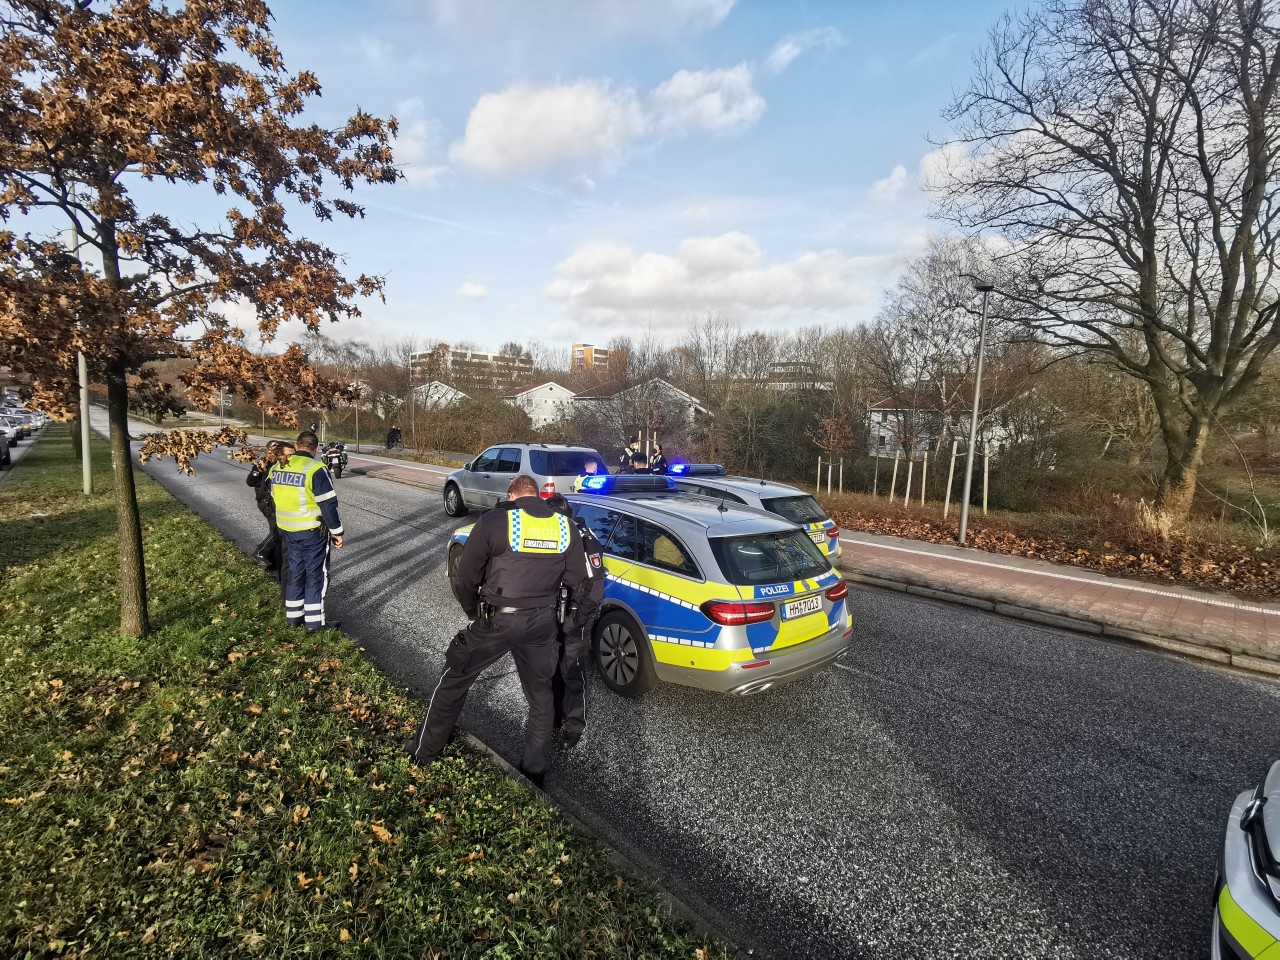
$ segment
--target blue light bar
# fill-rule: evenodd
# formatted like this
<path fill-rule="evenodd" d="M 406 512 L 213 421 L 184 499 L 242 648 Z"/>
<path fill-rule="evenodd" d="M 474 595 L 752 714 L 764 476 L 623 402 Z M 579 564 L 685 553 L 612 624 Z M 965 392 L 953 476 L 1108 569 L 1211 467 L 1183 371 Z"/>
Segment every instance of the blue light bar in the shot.
<path fill-rule="evenodd" d="M 634 475 L 610 475 L 590 476 L 583 479 L 580 485 L 579 493 L 612 494 L 647 492 L 651 493 L 675 490 L 674 482 L 670 477 L 648 474 L 636 474 Z"/>
<path fill-rule="evenodd" d="M 671 466 L 668 471 L 671 475 L 682 476 L 721 476 L 725 474 L 725 469 L 722 464 L 704 463 L 679 463 Z"/>

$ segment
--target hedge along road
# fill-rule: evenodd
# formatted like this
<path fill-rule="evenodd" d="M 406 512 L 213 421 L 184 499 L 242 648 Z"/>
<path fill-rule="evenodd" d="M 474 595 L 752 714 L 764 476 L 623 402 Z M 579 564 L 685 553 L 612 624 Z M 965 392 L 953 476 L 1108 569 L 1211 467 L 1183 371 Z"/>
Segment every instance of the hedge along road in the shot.
<path fill-rule="evenodd" d="M 1233 796 L 1264 775 L 1280 724 L 1280 686 L 1134 648 L 887 592 L 854 587 L 855 647 L 839 666 L 804 682 L 740 700 L 662 684 L 640 702 L 619 699 L 594 678 L 589 688 L 589 729 L 579 748 L 558 751 L 547 787 L 551 796 L 605 833 L 607 840 L 680 890 L 695 892 L 727 934 L 767 957 L 1199 957 L 1207 952 L 1211 887 L 1219 838 Z M 356 474 L 336 482 L 348 543 L 334 558 L 329 609 L 373 661 L 426 699 L 438 676 L 445 644 L 463 622 L 444 575 L 444 541 L 458 522 L 444 516 L 440 494 Z M 241 466 L 212 455 L 197 462 L 198 476 L 184 479 L 168 461 L 145 468 L 172 492 L 247 550 L 266 533 Z M 510 665 L 497 667 L 474 688 L 461 723 L 510 760 L 518 757 L 526 708 Z"/>

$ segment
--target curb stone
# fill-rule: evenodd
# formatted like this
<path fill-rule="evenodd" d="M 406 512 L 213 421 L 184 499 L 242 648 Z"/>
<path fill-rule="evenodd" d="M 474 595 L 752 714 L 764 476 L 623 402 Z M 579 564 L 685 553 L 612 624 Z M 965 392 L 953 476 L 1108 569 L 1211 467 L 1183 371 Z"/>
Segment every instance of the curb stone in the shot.
<path fill-rule="evenodd" d="M 1253 653 L 1236 652 L 1183 636 L 1173 636 L 1136 630 L 1095 618 L 1074 614 L 1046 605 L 1042 607 L 1012 602 L 993 594 L 964 593 L 936 588 L 916 580 L 869 574 L 842 566 L 841 570 L 848 580 L 864 585 L 987 610 L 1004 616 L 1082 633 L 1100 636 L 1156 648 L 1174 654 L 1217 664 L 1268 677 L 1280 677 L 1280 661 Z"/>
<path fill-rule="evenodd" d="M 520 783 L 531 792 L 539 794 L 576 828 L 604 845 L 608 851 L 611 865 L 619 871 L 643 879 L 657 887 L 660 899 L 673 914 L 678 915 L 709 941 L 718 941 L 730 947 L 730 957 L 769 960 L 768 956 L 757 949 L 742 947 L 724 931 L 728 926 L 721 914 L 695 894 L 650 863 L 639 864 L 621 853 L 607 837 L 608 832 L 589 822 L 590 814 L 574 804 L 574 810 L 567 809 L 565 803 L 533 784 L 511 763 L 473 734 L 459 730 L 458 735 L 466 744 L 491 760 L 510 778 Z"/>

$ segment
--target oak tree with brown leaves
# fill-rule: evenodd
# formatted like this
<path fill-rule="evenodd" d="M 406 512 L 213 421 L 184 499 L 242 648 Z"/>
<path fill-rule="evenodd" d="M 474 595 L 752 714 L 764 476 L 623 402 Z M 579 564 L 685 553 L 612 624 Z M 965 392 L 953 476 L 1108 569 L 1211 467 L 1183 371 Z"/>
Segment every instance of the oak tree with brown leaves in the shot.
<path fill-rule="evenodd" d="M 321 93 L 318 79 L 307 71 L 289 75 L 270 33 L 270 12 L 262 0 L 190 0 L 170 6 L 148 0 L 117 0 L 112 5 L 52 0 L 0 0 L 0 219 L 0 357 L 29 376 L 36 405 L 65 416 L 74 408 L 76 351 L 88 356 L 91 379 L 106 384 L 120 548 L 121 633 L 141 637 L 149 630 L 141 533 L 130 455 L 127 417 L 130 407 L 164 415 L 181 409 L 147 364 L 176 356 L 195 361 L 182 380 L 191 403 L 205 407 L 226 387 L 289 423 L 303 406 L 323 406 L 339 387 L 314 374 L 296 343 L 277 354 L 252 353 L 225 311 L 233 304 L 256 315 L 255 339 L 271 342 L 284 321 L 298 319 L 314 330 L 324 321 L 358 315 L 357 299 L 382 293 L 377 277 L 345 278 L 336 252 L 291 232 L 290 214 L 305 210 L 321 220 L 364 215 L 361 206 L 339 195 L 362 183 L 393 183 L 397 178 L 390 146 L 396 125 L 358 110 L 339 129 L 325 129 L 301 118 L 307 103 Z M 244 437 L 231 430 L 217 435 L 181 431 L 149 437 L 143 455 L 174 455 L 183 471 L 198 453 Z M 221 222 L 200 226 L 177 221 L 164 210 L 165 198 L 195 188 L 228 202 Z M 79 257 L 59 237 L 70 226 Z"/>

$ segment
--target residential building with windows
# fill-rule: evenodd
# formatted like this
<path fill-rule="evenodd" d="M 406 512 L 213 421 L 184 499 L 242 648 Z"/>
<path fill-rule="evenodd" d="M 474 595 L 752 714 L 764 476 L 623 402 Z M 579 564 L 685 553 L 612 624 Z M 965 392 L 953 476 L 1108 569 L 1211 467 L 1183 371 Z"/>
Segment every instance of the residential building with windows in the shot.
<path fill-rule="evenodd" d="M 451 348 L 446 344 L 441 344 L 431 350 L 416 352 L 411 357 L 411 369 L 415 379 L 442 380 L 461 390 L 482 389 L 507 389 L 522 381 L 527 381 L 532 378 L 534 367 L 533 357 L 526 355 L 517 356 Z"/>
<path fill-rule="evenodd" d="M 612 350 L 596 347 L 591 344 L 576 343 L 572 345 L 570 355 L 570 372 L 579 372 L 589 370 L 605 370 L 617 373 L 625 373 L 627 365 L 628 352 L 624 350 Z"/>
<path fill-rule="evenodd" d="M 505 401 L 524 410 L 530 417 L 532 427 L 537 429 L 562 420 L 568 419 L 571 413 L 570 403 L 574 396 L 574 392 L 554 382 L 545 382 L 514 394 L 502 397 Z"/>

